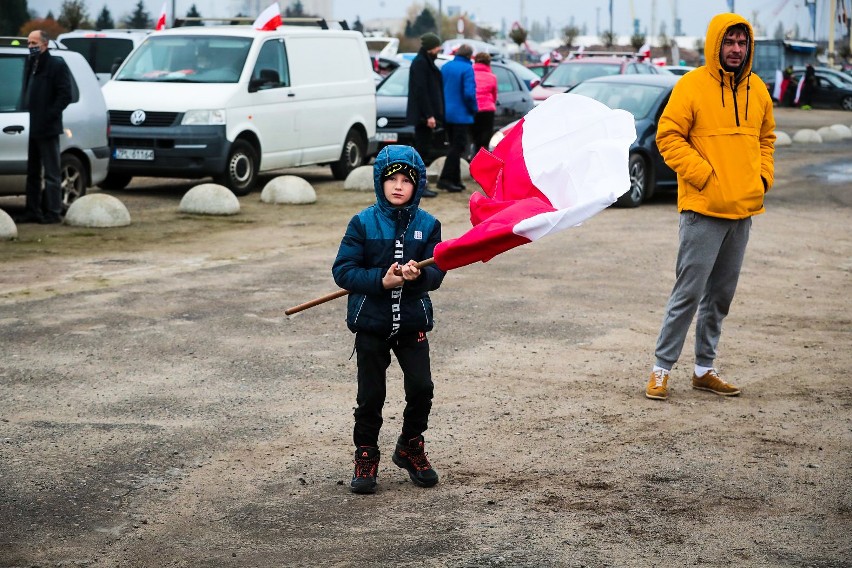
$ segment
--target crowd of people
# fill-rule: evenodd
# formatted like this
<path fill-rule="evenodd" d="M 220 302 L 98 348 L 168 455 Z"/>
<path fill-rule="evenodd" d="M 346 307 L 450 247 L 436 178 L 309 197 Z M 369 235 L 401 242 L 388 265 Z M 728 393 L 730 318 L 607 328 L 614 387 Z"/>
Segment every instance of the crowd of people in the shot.
<path fill-rule="evenodd" d="M 491 70 L 491 57 L 483 52 L 474 55 L 472 47 L 464 43 L 455 51 L 454 58 L 439 69 L 435 62 L 442 49 L 440 37 L 433 33 L 426 33 L 421 38 L 421 46 L 411 65 L 409 77 L 409 92 L 406 122 L 415 128 L 414 147 L 420 156 L 429 156 L 436 128 L 443 126 L 449 145 L 447 154 L 436 185 L 438 189 L 450 192 L 461 192 L 466 188 L 461 179 L 461 159 L 465 154 L 471 138 L 474 144 L 474 153 L 483 147 L 487 147 L 493 128 L 497 96 L 497 78 Z M 425 186 L 421 197 L 436 197 L 437 192 Z"/>

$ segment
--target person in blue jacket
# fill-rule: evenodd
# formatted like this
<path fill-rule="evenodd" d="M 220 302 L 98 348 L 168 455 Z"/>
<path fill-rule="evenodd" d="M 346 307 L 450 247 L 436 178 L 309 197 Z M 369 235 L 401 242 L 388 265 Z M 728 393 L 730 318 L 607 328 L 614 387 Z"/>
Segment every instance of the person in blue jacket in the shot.
<path fill-rule="evenodd" d="M 441 226 L 439 220 L 418 207 L 426 181 L 426 168 L 420 156 L 411 146 L 390 145 L 380 151 L 374 162 L 374 183 L 377 202 L 356 215 L 350 220 L 332 268 L 335 283 L 350 292 L 348 299 L 347 326 L 355 335 L 358 386 L 354 419 L 355 469 L 349 488 L 356 493 L 375 493 L 380 452 L 378 442 L 386 393 L 386 376 L 392 350 L 402 368 L 406 403 L 401 432 L 391 461 L 407 470 L 412 481 L 422 487 L 435 486 L 439 477 L 425 456 L 423 432 L 427 429 L 434 389 L 431 375 L 429 345 L 426 333 L 433 329 L 433 308 L 428 292 L 439 288 L 446 273 L 434 265 L 418 268 L 417 262 L 431 258 L 435 247 L 441 240 Z"/>
<path fill-rule="evenodd" d="M 437 187 L 451 192 L 459 192 L 466 188 L 461 181 L 460 161 L 468 144 L 468 134 L 478 110 L 475 77 L 471 58 L 474 52 L 469 44 L 462 44 L 456 51 L 454 59 L 444 65 L 441 69 L 443 81 L 445 112 L 445 124 L 449 145 L 447 156 L 437 183 Z"/>

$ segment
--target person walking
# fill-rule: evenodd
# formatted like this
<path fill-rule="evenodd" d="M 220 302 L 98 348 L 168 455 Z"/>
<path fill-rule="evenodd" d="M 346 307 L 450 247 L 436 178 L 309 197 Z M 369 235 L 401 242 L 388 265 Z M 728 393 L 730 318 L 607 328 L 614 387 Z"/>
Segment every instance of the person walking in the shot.
<path fill-rule="evenodd" d="M 488 148 L 493 131 L 498 89 L 497 79 L 491 68 L 491 56 L 486 52 L 480 52 L 475 55 L 473 67 L 476 87 L 476 96 L 478 111 L 475 116 L 472 131 L 474 146 L 474 157 L 481 147 Z"/>
<path fill-rule="evenodd" d="M 404 409 L 401 430 L 392 459 L 394 464 L 408 471 L 410 479 L 420 487 L 432 487 L 438 482 L 438 476 L 425 455 L 423 432 L 427 429 L 434 388 L 431 376 L 429 342 L 426 334 L 433 328 L 433 312 L 429 292 L 439 288 L 446 273 L 434 265 L 418 268 L 415 262 L 433 257 L 434 248 L 441 240 L 441 223 L 418 205 L 426 182 L 426 168 L 418 153 L 411 146 L 389 145 L 380 151 L 374 162 L 376 203 L 360 212 L 350 220 L 332 268 L 335 283 L 350 292 L 348 300 L 347 325 L 355 335 L 358 385 L 353 436 L 355 447 L 355 470 L 349 487 L 353 493 L 374 493 L 377 488 L 377 475 L 380 453 L 378 442 L 386 393 L 386 376 L 393 351 L 402 370 L 406 404 Z"/>
<path fill-rule="evenodd" d="M 409 69 L 409 86 L 406 117 L 407 124 L 415 126 L 414 147 L 424 162 L 431 153 L 435 128 L 444 123 L 444 106 L 442 73 L 434 63 L 442 48 L 440 39 L 435 33 L 426 33 L 421 36 L 421 46 Z M 434 197 L 438 194 L 424 186 L 421 197 Z"/>
<path fill-rule="evenodd" d="M 801 92 L 798 100 L 799 108 L 803 110 L 812 110 L 813 94 L 817 84 L 817 79 L 815 73 L 815 69 L 812 64 L 807 64 L 803 78 L 801 80 L 802 83 Z"/>
<path fill-rule="evenodd" d="M 478 109 L 476 97 L 476 84 L 471 59 L 473 51 L 469 44 L 462 44 L 456 51 L 454 59 L 443 66 L 440 71 L 443 77 L 446 125 L 449 147 L 445 161 L 436 186 L 450 192 L 459 192 L 466 188 L 461 181 L 460 162 L 468 143 L 468 133 Z"/>
<path fill-rule="evenodd" d="M 678 174 L 679 241 L 675 283 L 667 304 L 655 351 L 656 359 L 646 389 L 646 397 L 653 399 L 667 400 L 670 373 L 681 353 L 687 332 L 697 311 L 695 330 L 695 363 L 691 387 L 724 396 L 735 396 L 742 392 L 738 387 L 722 379 L 714 365 L 723 322 L 732 302 L 743 261 L 753 216 L 764 212 L 764 195 L 773 185 L 775 126 L 772 99 L 764 83 L 751 71 L 754 52 L 754 32 L 747 20 L 736 13 L 717 14 L 709 23 L 705 43 L 705 65 L 679 79 L 660 119 L 656 141 L 665 162 Z"/>
<path fill-rule="evenodd" d="M 28 35 L 29 58 L 25 67 L 25 77 L 23 89 L 23 106 L 29 113 L 30 129 L 29 133 L 25 215 L 18 222 L 60 223 L 62 219 L 62 203 L 59 135 L 63 133 L 62 114 L 71 101 L 71 84 L 70 73 L 63 59 L 51 56 L 48 48 L 49 36 L 45 31 L 35 30 Z M 44 182 L 42 191 L 42 170 Z"/>

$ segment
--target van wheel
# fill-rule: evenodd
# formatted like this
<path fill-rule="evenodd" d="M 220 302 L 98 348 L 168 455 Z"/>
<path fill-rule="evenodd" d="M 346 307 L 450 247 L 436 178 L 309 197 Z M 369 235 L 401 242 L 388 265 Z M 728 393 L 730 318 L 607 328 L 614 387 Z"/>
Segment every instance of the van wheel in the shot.
<path fill-rule="evenodd" d="M 61 183 L 62 205 L 64 211 L 77 199 L 85 195 L 87 187 L 88 173 L 82 161 L 72 154 L 66 154 L 61 157 Z"/>
<path fill-rule="evenodd" d="M 215 178 L 217 182 L 229 188 L 235 195 L 242 196 L 249 194 L 255 186 L 257 180 L 258 166 L 257 153 L 252 145 L 244 140 L 236 140 L 231 147 L 227 160 L 225 172 Z"/>
<path fill-rule="evenodd" d="M 366 144 L 361 135 L 356 130 L 350 130 L 347 135 L 339 161 L 331 164 L 331 170 L 334 178 L 338 180 L 344 180 L 355 169 L 365 164 Z"/>
<path fill-rule="evenodd" d="M 98 184 L 100 188 L 108 190 L 120 190 L 125 188 L 130 183 L 132 176 L 125 174 L 119 174 L 110 172 L 103 181 Z"/>
<path fill-rule="evenodd" d="M 628 169 L 630 182 L 630 189 L 615 202 L 617 206 L 630 208 L 637 207 L 641 204 L 648 194 L 648 189 L 653 182 L 651 173 L 646 161 L 640 154 L 632 154 L 629 159 Z"/>

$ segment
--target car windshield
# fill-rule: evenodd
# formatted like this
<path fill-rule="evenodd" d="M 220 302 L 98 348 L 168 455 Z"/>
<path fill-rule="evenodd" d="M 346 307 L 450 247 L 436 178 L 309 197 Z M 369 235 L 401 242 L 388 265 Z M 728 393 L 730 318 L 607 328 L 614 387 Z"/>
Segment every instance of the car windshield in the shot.
<path fill-rule="evenodd" d="M 654 103 L 663 91 L 663 87 L 628 83 L 596 82 L 586 82 L 576 86 L 570 93 L 582 95 L 598 100 L 613 109 L 620 109 L 630 111 L 637 120 L 646 117 L 653 107 Z"/>
<path fill-rule="evenodd" d="M 381 96 L 404 97 L 408 97 L 408 91 L 409 67 L 400 67 L 386 78 L 384 82 L 379 85 L 376 94 Z"/>
<path fill-rule="evenodd" d="M 150 37 L 133 52 L 114 80 L 122 81 L 167 82 L 215 83 L 236 83 L 239 79 L 247 55 L 252 42 L 252 38 L 210 36 L 162 36 Z"/>
<path fill-rule="evenodd" d="M 617 63 L 563 63 L 551 71 L 544 79 L 542 85 L 546 87 L 570 87 L 587 79 L 602 76 L 617 75 L 620 71 L 621 65 Z"/>
<path fill-rule="evenodd" d="M 534 71 L 515 61 L 507 59 L 502 59 L 497 61 L 510 68 L 523 80 L 527 82 L 540 79 L 540 76 Z"/>

